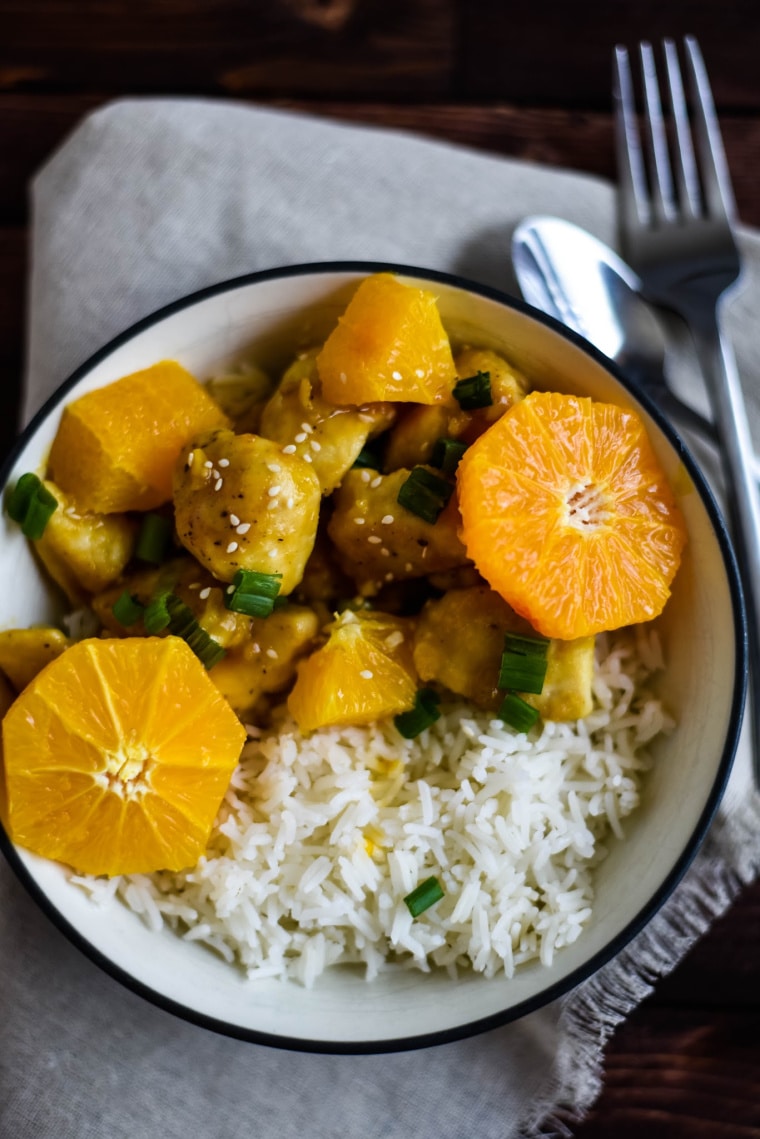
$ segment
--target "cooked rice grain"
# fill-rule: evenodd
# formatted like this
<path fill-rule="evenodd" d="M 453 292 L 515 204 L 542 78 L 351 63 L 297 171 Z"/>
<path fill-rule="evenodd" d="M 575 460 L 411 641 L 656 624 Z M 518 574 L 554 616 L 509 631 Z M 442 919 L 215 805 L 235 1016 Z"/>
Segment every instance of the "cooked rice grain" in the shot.
<path fill-rule="evenodd" d="M 593 868 L 604 856 L 607 837 L 623 837 L 622 822 L 638 805 L 640 777 L 650 762 L 642 746 L 671 726 L 659 702 L 646 690 L 650 672 L 663 664 L 654 632 L 599 637 L 592 714 L 577 724 L 544 723 L 527 737 L 462 703 L 443 705 L 440 720 L 414 740 L 402 739 L 390 721 L 372 726 L 326 729 L 304 739 L 283 711 L 275 732 L 251 734 L 221 810 L 206 854 L 193 870 L 110 880 L 74 877 L 97 901 L 110 902 L 115 894 L 155 929 L 164 921 L 187 940 L 200 941 L 245 968 L 251 978 L 280 976 L 310 987 L 323 970 L 337 963 L 360 963 L 369 981 L 385 968 L 446 968 L 453 977 L 464 966 L 493 977 L 536 959 L 549 966 L 556 952 L 577 939 L 593 912 Z M 437 876 L 446 894 L 440 902 L 413 921 L 403 898 L 429 875 Z"/>

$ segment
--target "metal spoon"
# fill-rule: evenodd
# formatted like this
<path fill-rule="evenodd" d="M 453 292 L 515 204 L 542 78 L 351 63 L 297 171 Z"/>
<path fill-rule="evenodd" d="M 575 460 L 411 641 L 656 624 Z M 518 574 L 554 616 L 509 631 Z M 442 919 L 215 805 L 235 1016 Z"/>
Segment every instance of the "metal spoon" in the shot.
<path fill-rule="evenodd" d="M 532 216 L 517 225 L 512 238 L 512 258 L 515 275 L 525 300 L 578 333 L 618 364 L 626 377 L 648 395 L 666 415 L 718 445 L 714 424 L 678 397 L 668 385 L 664 372 L 666 343 L 661 325 L 640 294 L 638 277 L 610 248 L 582 228 L 556 217 Z M 756 456 L 753 464 L 756 477 L 760 478 L 760 462 Z"/>

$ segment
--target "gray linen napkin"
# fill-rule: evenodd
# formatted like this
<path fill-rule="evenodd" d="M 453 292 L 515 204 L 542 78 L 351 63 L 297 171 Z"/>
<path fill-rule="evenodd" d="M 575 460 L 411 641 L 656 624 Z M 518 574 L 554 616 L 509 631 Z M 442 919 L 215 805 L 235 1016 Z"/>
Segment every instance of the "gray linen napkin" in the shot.
<path fill-rule="evenodd" d="M 700 855 L 673 897 L 638 938 L 595 977 L 547 1009 L 477 1038 L 420 1052 L 378 1057 L 336 1057 L 287 1053 L 215 1036 L 154 1008 L 99 971 L 48 924 L 2 862 L 0 876 L 0 1134 L 8 1139 L 219 1139 L 281 1139 L 282 1135 L 438 1139 L 515 1139 L 519 1136 L 564 1135 L 598 1095 L 604 1043 L 614 1028 L 760 868 L 760 806 L 750 787 L 746 741 L 723 808 Z M 310 260 L 377 259 L 455 271 L 492 286 L 509 287 L 509 232 L 522 215 L 539 212 L 560 214 L 610 241 L 613 235 L 612 187 L 590 177 L 503 160 L 393 132 L 339 126 L 314 119 L 214 102 L 129 100 L 111 105 L 87 118 L 36 178 L 33 189 L 33 252 L 25 418 L 87 356 L 140 317 L 193 290 L 248 271 Z M 749 269 L 747 289 L 732 308 L 732 321 L 754 421 L 760 424 L 760 356 L 749 332 L 760 289 L 760 238 L 742 234 Z M 682 391 L 690 387 L 690 356 L 679 348 L 672 371 Z"/>

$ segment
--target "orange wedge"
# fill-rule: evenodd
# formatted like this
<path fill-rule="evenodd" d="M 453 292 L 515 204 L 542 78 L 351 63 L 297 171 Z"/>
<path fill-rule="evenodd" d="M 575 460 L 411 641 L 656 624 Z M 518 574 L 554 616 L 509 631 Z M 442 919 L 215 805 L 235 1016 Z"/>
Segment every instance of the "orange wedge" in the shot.
<path fill-rule="evenodd" d="M 89 639 L 75 644 L 44 668 L 17 698 L 2 721 L 8 827 L 12 840 L 43 856 L 68 864 L 79 872 L 101 875 L 176 870 L 194 866 L 206 847 L 210 830 L 245 740 L 244 729 L 184 640 L 172 636 L 164 638 Z"/>

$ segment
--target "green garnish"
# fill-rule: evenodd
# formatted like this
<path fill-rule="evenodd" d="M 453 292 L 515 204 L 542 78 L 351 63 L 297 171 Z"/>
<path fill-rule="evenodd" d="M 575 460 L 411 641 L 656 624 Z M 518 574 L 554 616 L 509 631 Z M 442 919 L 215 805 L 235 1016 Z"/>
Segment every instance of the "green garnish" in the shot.
<path fill-rule="evenodd" d="M 444 897 L 444 892 L 437 878 L 431 876 L 418 885 L 414 890 L 403 899 L 407 906 L 413 918 L 417 917 Z"/>
<path fill-rule="evenodd" d="M 40 540 L 50 518 L 59 505 L 57 501 L 35 473 L 27 472 L 19 478 L 7 501 L 6 508 L 11 519 L 19 524 L 25 536 L 32 540 Z"/>
<path fill-rule="evenodd" d="M 278 598 L 282 576 L 281 574 L 270 574 L 240 569 L 233 578 L 231 591 L 225 591 L 224 596 L 225 606 L 230 610 L 254 617 L 268 617 L 276 606 L 278 601 L 285 601 Z"/>
<path fill-rule="evenodd" d="M 206 632 L 197 620 L 191 610 L 182 600 L 172 593 L 166 597 L 166 605 L 170 618 L 169 626 L 170 632 L 184 640 L 206 668 L 210 669 L 226 655 L 224 648 Z"/>
<path fill-rule="evenodd" d="M 400 505 L 425 521 L 434 524 L 447 504 L 454 490 L 453 484 L 443 479 L 421 466 L 415 466 L 399 490 L 397 500 Z"/>
<path fill-rule="evenodd" d="M 144 625 L 147 635 L 154 635 L 164 630 L 169 626 L 171 618 L 168 607 L 169 592 L 165 591 L 157 594 L 151 599 L 144 611 Z"/>
<path fill-rule="evenodd" d="M 466 444 L 458 440 L 447 437 L 441 437 L 434 443 L 430 461 L 431 465 L 437 467 L 447 476 L 453 477 L 460 461 L 467 448 Z"/>
<path fill-rule="evenodd" d="M 508 633 L 505 636 L 505 650 L 526 655 L 536 655 L 546 659 L 550 642 L 547 638 L 527 636 L 518 634 Z"/>
<path fill-rule="evenodd" d="M 135 555 L 138 559 L 153 564 L 159 565 L 165 560 L 171 540 L 172 526 L 168 519 L 159 514 L 153 513 L 148 513 L 143 516 L 135 550 Z"/>
<path fill-rule="evenodd" d="M 413 739 L 430 726 L 440 717 L 440 710 L 438 706 L 440 698 L 431 688 L 423 688 L 417 691 L 413 708 L 394 717 L 394 724 L 404 738 Z"/>
<path fill-rule="evenodd" d="M 353 468 L 366 468 L 380 470 L 380 461 L 377 454 L 371 448 L 363 448 L 359 453 L 353 463 Z"/>
<path fill-rule="evenodd" d="M 498 714 L 499 718 L 517 731 L 527 733 L 534 725 L 539 717 L 539 712 L 514 692 L 510 692 L 505 697 Z"/>
<path fill-rule="evenodd" d="M 135 624 L 145 612 L 145 608 L 134 595 L 125 590 L 116 601 L 112 607 L 112 612 L 117 621 L 125 627 L 129 627 Z"/>
<path fill-rule="evenodd" d="M 499 689 L 510 689 L 533 694 L 541 694 L 547 670 L 547 660 L 535 655 L 525 655 L 520 653 L 505 651 L 502 656 L 498 685 Z"/>
<path fill-rule="evenodd" d="M 474 410 L 493 405 L 490 371 L 478 371 L 475 375 L 458 381 L 453 387 L 453 395 L 463 410 Z"/>

